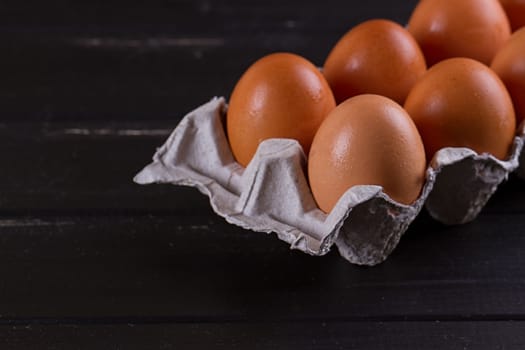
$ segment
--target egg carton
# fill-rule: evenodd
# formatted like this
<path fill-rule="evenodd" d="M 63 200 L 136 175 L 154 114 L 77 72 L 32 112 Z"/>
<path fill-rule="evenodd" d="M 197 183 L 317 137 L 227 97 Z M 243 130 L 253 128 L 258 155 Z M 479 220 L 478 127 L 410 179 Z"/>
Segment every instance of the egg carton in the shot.
<path fill-rule="evenodd" d="M 326 214 L 318 209 L 310 191 L 305 173 L 306 158 L 298 142 L 290 139 L 272 139 L 263 141 L 249 165 L 245 168 L 236 163 L 229 147 L 224 129 L 227 106 L 224 98 L 215 98 L 186 115 L 167 140 L 153 156 L 153 161 L 134 177 L 134 181 L 139 184 L 168 183 L 195 187 L 208 196 L 213 210 L 228 222 L 250 230 L 269 233 L 276 232 L 278 238 L 290 244 L 292 248 L 317 256 L 326 254 L 334 244 L 343 258 L 352 263 L 363 265 L 375 265 L 385 260 L 397 245 L 404 232 L 425 205 L 432 216 L 443 223 L 452 224 L 463 223 L 474 219 L 500 183 L 518 166 L 518 157 L 523 147 L 523 138 L 515 138 L 511 157 L 506 161 L 501 161 L 489 155 L 478 155 L 471 150 L 463 148 L 446 148 L 437 153 L 426 173 L 426 182 L 418 199 L 411 206 L 395 202 L 385 194 L 380 186 L 369 185 L 352 187 L 343 195 L 330 213 Z"/>
<path fill-rule="evenodd" d="M 525 147 L 524 147 L 519 158 L 519 166 L 517 170 L 517 175 L 523 179 L 525 179 Z M 520 135 L 520 137 L 524 139 L 524 144 L 525 142 L 525 119 L 521 124 L 518 130 L 519 130 L 518 135 Z"/>

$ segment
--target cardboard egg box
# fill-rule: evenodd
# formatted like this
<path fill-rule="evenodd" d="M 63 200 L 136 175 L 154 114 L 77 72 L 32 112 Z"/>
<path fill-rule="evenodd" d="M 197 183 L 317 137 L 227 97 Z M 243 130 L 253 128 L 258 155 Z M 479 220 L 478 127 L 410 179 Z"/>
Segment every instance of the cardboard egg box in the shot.
<path fill-rule="evenodd" d="M 523 149 L 520 155 L 518 160 L 519 164 L 517 171 L 517 175 L 523 179 L 525 179 L 525 149 Z M 525 141 L 525 120 L 524 120 L 518 129 L 518 135 L 522 135 L 521 136 Z"/>
<path fill-rule="evenodd" d="M 306 157 L 297 141 L 289 139 L 270 139 L 261 143 L 254 158 L 245 169 L 234 161 L 225 133 L 224 123 L 227 107 L 224 98 L 215 98 L 186 115 L 167 140 L 154 154 L 153 161 L 134 177 L 134 181 L 140 184 L 165 183 L 195 187 L 208 196 L 213 210 L 229 222 L 244 228 L 260 232 L 276 233 L 278 238 L 290 244 L 292 248 L 317 256 L 324 255 L 335 245 L 342 257 L 352 263 L 363 265 L 375 265 L 385 260 L 397 245 L 401 237 L 424 205 L 432 217 L 445 224 L 461 224 L 474 219 L 503 180 L 513 171 L 517 169 L 525 137 L 516 137 L 509 157 L 505 162 L 486 154 L 478 155 L 474 151 L 464 148 L 444 148 L 436 154 L 426 172 L 426 182 L 418 199 L 411 206 L 397 203 L 384 194 L 380 186 L 354 186 L 343 195 L 330 213 L 326 214 L 318 209 L 309 188 L 306 173 Z"/>

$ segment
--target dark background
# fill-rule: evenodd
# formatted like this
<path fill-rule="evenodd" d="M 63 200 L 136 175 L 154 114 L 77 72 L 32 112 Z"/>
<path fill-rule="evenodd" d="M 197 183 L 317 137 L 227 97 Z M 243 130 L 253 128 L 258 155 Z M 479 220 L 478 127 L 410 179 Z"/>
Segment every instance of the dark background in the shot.
<path fill-rule="evenodd" d="M 332 45 L 352 26 L 368 18 L 389 18 L 405 24 L 416 1 L 260 1 L 231 1 L 89 1 L 5 1 L 0 4 L 0 154 L 2 161 L 0 177 L 0 349 L 324 349 L 355 348 L 378 349 L 522 349 L 525 342 L 525 183 L 511 175 L 474 223 L 449 228 L 434 222 L 424 211 L 412 225 L 391 257 L 378 267 L 366 268 L 349 264 L 334 252 L 317 259 L 291 249 L 273 235 L 241 230 L 213 214 L 206 198 L 195 190 L 164 185 L 140 187 L 130 180 L 143 167 L 185 113 L 216 95 L 228 96 L 240 74 L 258 57 L 277 50 L 299 53 L 320 66 Z"/>
<path fill-rule="evenodd" d="M 62 1 L 13 1 L 0 5 L 0 38 L 2 57 L 0 71 L 0 111 L 5 112 L 3 118 L 10 121 L 27 120 L 61 121 L 68 120 L 173 120 L 215 95 L 228 95 L 244 70 L 254 61 L 263 55 L 277 51 L 290 51 L 303 55 L 318 65 L 322 65 L 330 49 L 341 36 L 354 25 L 368 18 L 389 18 L 402 23 L 406 22 L 415 1 L 354 1 L 328 0 L 320 2 L 292 1 L 118 1 L 99 1 L 90 2 Z"/>

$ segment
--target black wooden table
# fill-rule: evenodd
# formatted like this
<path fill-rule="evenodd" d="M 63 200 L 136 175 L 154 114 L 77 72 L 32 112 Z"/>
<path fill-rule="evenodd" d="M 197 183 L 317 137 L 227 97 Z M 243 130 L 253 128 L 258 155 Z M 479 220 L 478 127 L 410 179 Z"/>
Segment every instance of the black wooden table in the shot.
<path fill-rule="evenodd" d="M 334 251 L 318 259 L 290 249 L 273 235 L 251 232 L 230 225 L 212 212 L 206 198 L 195 190 L 165 185 L 140 187 L 130 181 L 185 113 L 216 95 L 228 96 L 240 74 L 257 58 L 273 51 L 293 51 L 321 65 L 332 44 L 348 29 L 364 19 L 382 17 L 405 23 L 416 1 L 273 1 L 96 1 L 84 2 L 3 1 L 0 5 L 0 156 L 3 164 L 0 179 L 0 349 L 496 349 L 523 349 L 525 342 L 525 183 L 511 175 L 475 222 L 450 228 L 436 223 L 424 213 L 414 222 L 391 257 L 385 263 L 370 269 L 349 264 Z"/>

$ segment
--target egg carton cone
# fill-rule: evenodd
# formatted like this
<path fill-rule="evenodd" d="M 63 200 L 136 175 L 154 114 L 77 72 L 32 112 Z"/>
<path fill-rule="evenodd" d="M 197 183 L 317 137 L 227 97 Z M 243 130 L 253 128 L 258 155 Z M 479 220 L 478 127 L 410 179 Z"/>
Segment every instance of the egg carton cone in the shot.
<path fill-rule="evenodd" d="M 520 178 L 525 179 L 525 145 L 520 155 L 519 160 L 519 165 L 517 170 L 517 174 Z M 518 134 L 525 144 L 525 121 L 523 121 L 520 126 L 518 130 L 519 130 Z"/>
<path fill-rule="evenodd" d="M 224 129 L 224 124 L 227 106 L 224 98 L 215 98 L 185 116 L 166 141 L 153 156 L 153 161 L 134 177 L 137 184 L 168 183 L 195 187 L 208 196 L 213 210 L 228 222 L 250 230 L 276 234 L 278 238 L 290 244 L 291 248 L 316 256 L 324 255 L 335 245 L 342 257 L 352 263 L 371 266 L 383 262 L 398 244 L 402 235 L 426 203 L 431 214 L 442 221 L 455 223 L 475 216 L 479 210 L 473 209 L 470 205 L 484 203 L 496 187 L 517 164 L 517 156 L 523 145 L 521 138 L 516 140 L 510 161 L 502 162 L 489 156 L 478 156 L 471 151 L 463 149 L 443 149 L 434 159 L 434 166 L 427 169 L 425 185 L 419 198 L 411 206 L 395 202 L 385 194 L 380 186 L 354 186 L 343 195 L 330 213 L 326 214 L 318 208 L 310 191 L 305 173 L 306 157 L 297 141 L 289 139 L 272 139 L 263 141 L 249 165 L 245 168 L 236 163 L 229 146 Z M 456 186 L 476 175 L 476 188 L 469 191 L 461 189 L 461 195 L 445 196 L 434 193 L 433 188 L 436 183 L 443 191 Z"/>

